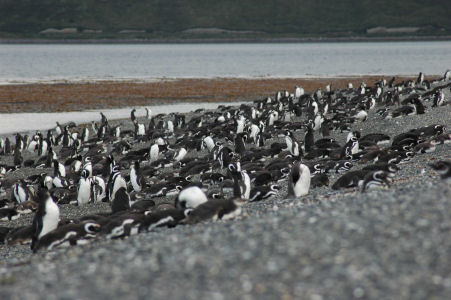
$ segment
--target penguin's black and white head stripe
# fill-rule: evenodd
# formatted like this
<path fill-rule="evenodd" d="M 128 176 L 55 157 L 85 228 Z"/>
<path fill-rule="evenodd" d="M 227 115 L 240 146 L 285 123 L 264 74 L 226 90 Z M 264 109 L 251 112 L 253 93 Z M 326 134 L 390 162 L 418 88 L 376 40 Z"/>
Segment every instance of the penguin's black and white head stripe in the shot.
<path fill-rule="evenodd" d="M 387 172 L 380 170 L 376 170 L 378 171 L 372 171 L 365 175 L 362 185 L 361 191 L 364 192 L 367 190 L 377 186 L 381 186 L 386 185 L 384 186 L 389 187 L 390 185 L 389 179 L 390 177 Z"/>
<path fill-rule="evenodd" d="M 446 179 L 451 177 L 451 161 L 438 161 L 429 165 L 442 176 L 441 177 L 441 178 Z"/>
<path fill-rule="evenodd" d="M 230 199 L 212 199 L 200 205 L 194 209 L 190 211 L 187 217 L 184 222 L 186 224 L 192 224 L 202 222 L 207 220 L 211 220 L 215 221 L 220 219 L 224 220 L 233 218 L 241 214 L 241 207 L 245 202 L 245 200 L 239 197 L 235 197 Z"/>
<path fill-rule="evenodd" d="M 51 250 L 56 247 L 75 245 L 77 244 L 77 240 L 84 237 L 93 237 L 101 230 L 101 225 L 94 222 L 84 222 L 79 224 L 70 223 L 57 228 L 54 230 L 41 237 L 37 243 L 36 247 L 34 247 L 33 252 L 37 252 L 39 250 L 44 248 L 48 250 Z"/>

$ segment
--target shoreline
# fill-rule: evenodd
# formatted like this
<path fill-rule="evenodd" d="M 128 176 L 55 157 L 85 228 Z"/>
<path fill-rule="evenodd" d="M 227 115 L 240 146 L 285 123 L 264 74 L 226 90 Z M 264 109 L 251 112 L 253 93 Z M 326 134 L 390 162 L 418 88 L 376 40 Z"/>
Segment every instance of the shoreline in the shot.
<path fill-rule="evenodd" d="M 415 41 L 451 41 L 451 36 L 447 35 L 443 36 L 399 36 L 363 37 L 359 36 L 349 37 L 291 37 L 257 38 L 176 38 L 134 39 L 101 39 L 66 38 L 62 37 L 56 39 L 46 38 L 0 38 L 0 44 L 88 44 L 121 44 L 125 43 L 130 44 L 187 44 L 191 43 L 195 44 L 210 43 L 316 43 L 339 42 L 392 42 Z"/>
<path fill-rule="evenodd" d="M 204 102 L 208 103 L 250 101 L 267 97 L 272 97 L 278 91 L 288 90 L 292 94 L 296 86 L 302 86 L 306 92 L 312 92 L 319 88 L 324 89 L 328 83 L 335 89 L 343 89 L 350 81 L 355 87 L 364 82 L 370 86 L 382 78 L 391 79 L 393 75 L 364 75 L 357 76 L 302 78 L 191 78 L 156 80 L 147 82 L 125 81 L 47 83 L 0 85 L 0 113 L 55 112 L 82 111 L 96 109 L 109 109 L 139 106 L 145 106 L 162 105 L 172 103 L 195 103 Z M 417 76 L 395 76 L 397 82 L 411 79 L 415 80 Z M 437 78 L 438 76 L 426 76 L 427 79 Z"/>

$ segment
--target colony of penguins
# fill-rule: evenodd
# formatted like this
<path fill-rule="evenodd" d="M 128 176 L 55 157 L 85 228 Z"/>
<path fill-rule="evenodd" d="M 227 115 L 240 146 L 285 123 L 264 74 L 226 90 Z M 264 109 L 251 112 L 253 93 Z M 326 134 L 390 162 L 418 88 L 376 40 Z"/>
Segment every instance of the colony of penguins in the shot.
<path fill-rule="evenodd" d="M 431 124 L 425 127 L 410 129 L 393 136 L 380 133 L 351 130 L 353 123 L 365 122 L 370 112 L 382 120 L 426 113 L 430 110 L 450 104 L 451 72 L 447 71 L 443 77 L 428 81 L 421 72 L 417 79 L 395 83 L 395 78 L 388 80 L 382 79 L 370 87 L 363 83 L 355 89 L 350 83 L 346 89 L 332 89 L 330 85 L 307 94 L 301 87 L 296 87 L 293 93 L 286 91 L 238 106 L 220 106 L 214 111 L 198 110 L 190 115 L 176 113 L 153 115 L 151 109 L 146 108 L 146 117 L 137 118 L 135 109 L 131 110 L 130 119 L 114 127 L 102 112 L 98 122 L 79 125 L 72 123 L 60 124 L 46 133 L 38 132 L 29 136 L 16 133 L 14 143 L 8 138 L 0 139 L 0 242 L 10 245 L 29 244 L 33 252 L 71 245 L 80 245 L 99 238 L 117 239 L 163 227 L 181 226 L 210 220 L 214 221 L 234 218 L 242 215 L 242 207 L 277 195 L 288 201 L 306 196 L 311 189 L 326 187 L 331 190 L 349 189 L 364 192 L 376 188 L 389 188 L 399 169 L 414 156 L 433 151 L 451 141 L 451 134 L 446 132 L 445 124 Z M 110 203 L 110 211 L 81 216 L 77 219 L 68 218 L 60 214 L 60 207 L 64 205 L 88 206 L 96 202 Z M 451 177 L 451 160 L 442 160 L 428 164 L 446 181 Z M 31 224 L 19 227 L 7 226 L 9 222 L 28 213 L 34 214 Z M 333 131 L 347 134 L 346 140 L 338 140 L 331 138 Z M 23 176 L 23 170 L 29 170 L 29 176 Z"/>

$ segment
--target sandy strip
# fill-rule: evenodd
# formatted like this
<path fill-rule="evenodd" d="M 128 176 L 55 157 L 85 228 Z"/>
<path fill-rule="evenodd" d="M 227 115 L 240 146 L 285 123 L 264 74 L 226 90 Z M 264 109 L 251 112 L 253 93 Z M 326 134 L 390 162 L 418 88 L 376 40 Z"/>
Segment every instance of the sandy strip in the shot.
<path fill-rule="evenodd" d="M 0 113 L 49 112 L 76 111 L 96 109 L 106 109 L 137 106 L 149 106 L 173 103 L 220 102 L 226 102 L 247 101 L 261 98 L 267 96 L 273 96 L 276 91 L 283 90 L 294 91 L 295 86 L 302 86 L 306 92 L 314 91 L 318 88 L 323 88 L 330 83 L 333 88 L 345 88 L 348 82 L 352 82 L 354 86 L 358 86 L 362 81 L 371 86 L 383 76 L 351 76 L 349 77 L 321 78 L 282 78 L 254 79 L 232 78 L 194 79 L 174 79 L 146 82 L 111 82 L 75 83 L 41 84 L 7 85 L 0 86 Z M 416 78 L 410 77 L 396 77 L 398 81 Z M 384 77 L 389 80 L 391 76 Z"/>
<path fill-rule="evenodd" d="M 72 121 L 77 124 L 88 123 L 92 121 L 100 121 L 100 112 L 104 113 L 109 120 L 129 118 L 132 107 L 123 108 L 88 110 L 81 112 L 77 111 L 67 112 L 17 113 L 0 113 L 0 137 L 7 136 L 20 132 L 28 132 L 38 130 L 47 130 L 55 127 L 57 122 L 64 124 Z M 178 103 L 163 105 L 155 105 L 151 107 L 152 115 L 156 115 L 162 113 L 170 113 L 174 112 L 185 113 L 193 111 L 200 108 L 207 109 L 215 109 L 220 105 L 225 105 L 229 103 L 219 102 L 211 103 L 203 102 L 201 103 Z M 146 111 L 144 107 L 136 107 L 136 111 L 135 116 L 142 117 L 146 116 Z"/>

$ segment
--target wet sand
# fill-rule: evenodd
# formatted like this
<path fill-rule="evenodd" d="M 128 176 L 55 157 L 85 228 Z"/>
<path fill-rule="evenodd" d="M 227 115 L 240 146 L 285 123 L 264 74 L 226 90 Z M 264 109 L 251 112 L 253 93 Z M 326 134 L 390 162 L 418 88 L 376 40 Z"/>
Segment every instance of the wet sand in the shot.
<path fill-rule="evenodd" d="M 158 105 L 170 103 L 223 102 L 250 101 L 267 96 L 273 96 L 276 91 L 283 90 L 294 91 L 295 86 L 302 86 L 307 93 L 320 88 L 324 89 L 327 84 L 331 84 L 333 89 L 338 88 L 345 88 L 350 81 L 356 87 L 362 82 L 372 85 L 383 77 L 390 81 L 391 76 L 352 76 L 350 77 L 322 78 L 272 78 L 256 79 L 234 78 L 190 79 L 166 79 L 148 82 L 111 82 L 107 81 L 87 83 L 21 84 L 17 85 L 6 85 L 0 86 L 0 113 L 35 112 L 49 112 L 78 111 L 92 109 L 106 109 L 135 106 L 143 106 Z M 416 77 L 397 77 L 396 83 L 408 79 L 416 79 Z"/>

